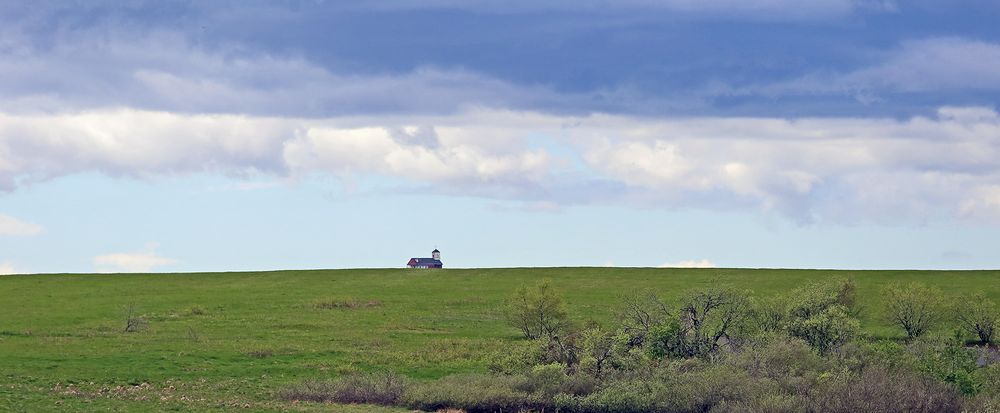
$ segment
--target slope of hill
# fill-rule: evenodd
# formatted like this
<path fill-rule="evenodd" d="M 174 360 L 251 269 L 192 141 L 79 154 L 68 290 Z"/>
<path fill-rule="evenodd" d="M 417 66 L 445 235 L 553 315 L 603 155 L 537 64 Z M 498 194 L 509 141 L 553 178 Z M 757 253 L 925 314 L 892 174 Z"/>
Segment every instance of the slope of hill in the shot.
<path fill-rule="evenodd" d="M 488 355 L 501 349 L 505 340 L 518 340 L 518 331 L 506 325 L 499 309 L 504 299 L 520 286 L 549 280 L 565 299 L 575 320 L 608 321 L 621 294 L 652 291 L 669 300 L 694 287 L 725 283 L 763 297 L 786 291 L 811 280 L 833 277 L 853 279 L 857 285 L 865 331 L 884 338 L 900 335 L 881 318 L 880 288 L 889 282 L 918 280 L 956 297 L 980 291 L 1000 300 L 1000 271 L 847 271 L 811 270 L 568 268 L 422 270 L 375 269 L 176 274 L 66 274 L 0 276 L 0 411 L 88 410 L 135 411 L 183 410 L 196 411 L 238 406 L 268 411 L 311 409 L 275 400 L 273 393 L 282 386 L 312 377 L 328 377 L 351 371 L 389 368 L 414 378 L 432 378 L 458 372 L 483 370 Z M 125 333 L 128 307 L 139 322 L 138 331 Z"/>

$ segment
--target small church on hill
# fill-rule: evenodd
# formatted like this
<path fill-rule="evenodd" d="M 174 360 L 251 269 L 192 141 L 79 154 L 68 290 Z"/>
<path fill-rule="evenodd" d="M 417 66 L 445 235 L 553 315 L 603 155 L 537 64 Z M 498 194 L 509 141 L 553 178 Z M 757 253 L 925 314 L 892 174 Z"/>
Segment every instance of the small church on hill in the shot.
<path fill-rule="evenodd" d="M 407 268 L 443 268 L 443 264 L 440 258 L 440 251 L 435 248 L 432 252 L 432 258 L 410 258 L 407 264 Z"/>

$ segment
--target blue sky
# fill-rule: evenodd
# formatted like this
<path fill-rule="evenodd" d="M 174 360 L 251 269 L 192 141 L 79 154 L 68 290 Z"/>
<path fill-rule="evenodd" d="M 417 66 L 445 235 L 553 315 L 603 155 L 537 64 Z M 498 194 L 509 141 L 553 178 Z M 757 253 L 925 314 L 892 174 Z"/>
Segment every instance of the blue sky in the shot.
<path fill-rule="evenodd" d="M 1000 5 L 992 1 L 858 0 L 634 0 L 522 1 L 384 0 L 363 2 L 6 2 L 0 5 L 0 273 L 68 272 L 205 271 L 304 268 L 397 267 L 438 247 L 447 266 L 683 266 L 869 268 L 1000 268 L 1000 114 Z"/>

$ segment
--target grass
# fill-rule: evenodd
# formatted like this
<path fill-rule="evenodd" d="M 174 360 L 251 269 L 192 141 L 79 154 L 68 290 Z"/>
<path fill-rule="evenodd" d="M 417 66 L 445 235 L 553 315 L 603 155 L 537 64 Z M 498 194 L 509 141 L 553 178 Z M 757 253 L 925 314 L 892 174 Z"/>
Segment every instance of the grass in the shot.
<path fill-rule="evenodd" d="M 549 268 L 543 269 L 379 270 L 334 270 L 233 273 L 116 275 L 66 274 L 2 276 L 0 284 L 0 411 L 222 411 L 238 407 L 256 411 L 325 411 L 328 407 L 279 401 L 275 394 L 283 387 L 309 378 L 326 378 L 351 372 L 390 369 L 418 380 L 462 372 L 483 371 L 488 355 L 502 348 L 504 340 L 518 340 L 518 332 L 504 323 L 498 307 L 517 287 L 547 279 L 564 296 L 575 319 L 608 321 L 621 293 L 653 290 L 669 300 L 692 288 L 723 282 L 766 296 L 786 291 L 807 281 L 828 277 L 851 278 L 857 283 L 864 329 L 875 336 L 894 337 L 902 335 L 881 319 L 880 289 L 889 282 L 918 280 L 956 297 L 980 291 L 1000 301 L 1000 271 L 837 271 L 815 270 Z M 127 306 L 131 303 L 146 323 L 141 331 L 124 333 Z M 342 411 L 395 411 L 381 407 L 349 406 Z"/>

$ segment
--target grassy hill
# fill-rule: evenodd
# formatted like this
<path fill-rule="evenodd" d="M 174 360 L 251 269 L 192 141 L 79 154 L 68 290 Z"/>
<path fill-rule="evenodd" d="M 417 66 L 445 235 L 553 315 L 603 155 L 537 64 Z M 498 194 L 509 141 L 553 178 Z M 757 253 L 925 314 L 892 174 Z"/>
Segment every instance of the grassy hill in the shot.
<path fill-rule="evenodd" d="M 882 338 L 900 335 L 881 319 L 880 289 L 889 282 L 918 280 L 957 297 L 979 290 L 1000 301 L 1000 271 L 855 271 L 714 269 L 526 268 L 516 269 L 399 270 L 393 269 L 171 274 L 69 274 L 0 276 L 0 411 L 207 411 L 243 407 L 264 411 L 320 411 L 325 407 L 295 405 L 274 400 L 273 393 L 283 386 L 312 377 L 328 377 L 357 370 L 390 369 L 418 379 L 440 377 L 451 373 L 483 370 L 488 355 L 502 348 L 503 341 L 519 339 L 517 331 L 506 325 L 498 308 L 516 287 L 549 280 L 566 299 L 574 319 L 608 321 L 620 295 L 637 291 L 655 292 L 669 301 L 691 288 L 724 282 L 763 297 L 787 291 L 807 281 L 831 277 L 852 279 L 857 283 L 865 331 Z M 125 333 L 125 311 L 131 303 L 147 324 L 141 331 Z M 373 408 L 344 407 L 352 412 Z"/>

